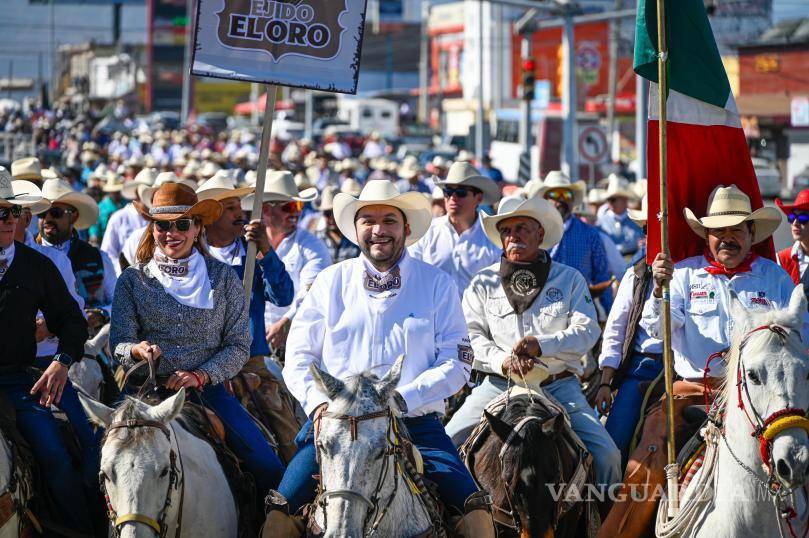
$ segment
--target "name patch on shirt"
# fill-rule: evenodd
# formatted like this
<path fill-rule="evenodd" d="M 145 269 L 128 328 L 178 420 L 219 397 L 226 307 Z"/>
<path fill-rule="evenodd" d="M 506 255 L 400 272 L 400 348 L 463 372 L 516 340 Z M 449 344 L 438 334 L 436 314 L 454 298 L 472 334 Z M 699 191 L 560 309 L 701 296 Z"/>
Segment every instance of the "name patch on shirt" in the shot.
<path fill-rule="evenodd" d="M 698 284 L 692 284 L 690 287 L 690 299 L 703 299 L 710 300 L 715 299 L 715 291 L 711 288 L 707 288 L 702 285 Z"/>
<path fill-rule="evenodd" d="M 363 285 L 366 290 L 376 293 L 388 291 L 395 289 L 400 289 L 402 281 L 401 279 L 399 267 L 397 266 L 386 275 L 380 278 L 366 271 L 363 277 Z"/>
<path fill-rule="evenodd" d="M 470 345 L 460 344 L 457 346 L 458 350 L 458 360 L 466 364 L 471 365 L 473 364 L 474 356 L 474 352 Z"/>

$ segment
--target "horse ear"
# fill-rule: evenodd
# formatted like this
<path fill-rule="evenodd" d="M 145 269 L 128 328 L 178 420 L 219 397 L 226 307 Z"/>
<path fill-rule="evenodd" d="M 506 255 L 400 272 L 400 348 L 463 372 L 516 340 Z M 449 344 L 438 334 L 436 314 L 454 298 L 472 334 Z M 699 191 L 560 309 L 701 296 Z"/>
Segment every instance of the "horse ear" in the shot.
<path fill-rule="evenodd" d="M 78 391 L 77 392 L 80 402 L 88 418 L 94 423 L 104 428 L 108 427 L 112 420 L 114 409 L 107 406 L 100 402 L 86 396 L 82 393 Z"/>
<path fill-rule="evenodd" d="M 402 367 L 405 356 L 403 353 L 396 360 L 386 375 L 375 384 L 374 386 L 382 401 L 387 402 L 390 398 L 393 391 L 397 386 L 401 377 Z"/>
<path fill-rule="evenodd" d="M 175 395 L 165 400 L 158 405 L 149 407 L 147 413 L 151 419 L 161 423 L 166 424 L 172 421 L 181 413 L 185 400 L 185 388 L 181 388 Z"/>
<path fill-rule="evenodd" d="M 310 363 L 309 370 L 313 377 L 317 386 L 330 400 L 334 400 L 344 389 L 345 387 L 344 383 L 326 372 L 318 368 L 314 363 Z"/>
<path fill-rule="evenodd" d="M 484 417 L 493 431 L 501 441 L 505 443 L 513 431 L 513 427 L 498 417 L 492 414 L 488 411 L 484 409 Z"/>
<path fill-rule="evenodd" d="M 793 290 L 789 301 L 788 312 L 789 317 L 792 321 L 791 326 L 794 330 L 800 331 L 803 325 L 803 322 L 807 312 L 807 300 L 804 291 L 804 286 L 801 282 Z"/>
<path fill-rule="evenodd" d="M 748 310 L 744 305 L 735 291 L 731 289 L 730 294 L 730 314 L 734 324 L 738 324 L 741 326 L 746 323 L 749 317 Z"/>
<path fill-rule="evenodd" d="M 548 435 L 552 436 L 557 434 L 561 432 L 564 425 L 564 415 L 560 413 L 546 420 L 541 424 L 541 428 L 544 435 L 548 436 Z"/>

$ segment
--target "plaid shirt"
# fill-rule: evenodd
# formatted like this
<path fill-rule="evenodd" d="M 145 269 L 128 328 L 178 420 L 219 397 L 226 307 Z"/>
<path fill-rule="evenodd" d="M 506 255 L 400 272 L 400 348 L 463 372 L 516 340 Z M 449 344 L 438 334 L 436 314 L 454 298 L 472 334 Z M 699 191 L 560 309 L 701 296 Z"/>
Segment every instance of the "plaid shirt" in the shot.
<path fill-rule="evenodd" d="M 588 284 L 592 285 L 609 280 L 610 276 L 606 252 L 600 238 L 598 230 L 575 217 L 571 217 L 565 224 L 565 230 L 561 242 L 550 251 L 553 261 L 565 264 L 578 270 L 584 277 Z"/>

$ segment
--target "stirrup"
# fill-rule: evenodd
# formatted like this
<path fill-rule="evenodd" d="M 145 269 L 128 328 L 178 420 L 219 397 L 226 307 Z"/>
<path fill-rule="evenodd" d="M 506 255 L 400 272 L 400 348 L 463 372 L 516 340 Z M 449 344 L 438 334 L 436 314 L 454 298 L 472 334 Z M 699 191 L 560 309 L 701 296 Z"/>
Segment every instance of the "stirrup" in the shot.
<path fill-rule="evenodd" d="M 484 491 L 477 491 L 467 498 L 464 503 L 464 513 L 467 514 L 474 510 L 483 509 L 490 513 L 493 502 L 491 495 L 490 495 Z"/>

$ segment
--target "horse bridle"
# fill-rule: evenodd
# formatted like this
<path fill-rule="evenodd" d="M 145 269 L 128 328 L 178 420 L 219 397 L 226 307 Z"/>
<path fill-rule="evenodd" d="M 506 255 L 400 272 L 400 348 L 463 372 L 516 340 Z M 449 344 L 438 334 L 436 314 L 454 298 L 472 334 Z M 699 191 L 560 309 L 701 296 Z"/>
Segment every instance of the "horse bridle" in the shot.
<path fill-rule="evenodd" d="M 108 517 L 113 527 L 113 535 L 119 538 L 121 526 L 128 523 L 137 523 L 145 525 L 152 529 L 159 538 L 164 538 L 168 530 L 165 520 L 170 507 L 173 490 L 179 489 L 180 495 L 178 521 L 174 537 L 180 536 L 182 524 L 182 515 L 184 496 L 184 479 L 181 456 L 179 456 L 179 446 L 176 452 L 173 447 L 177 446 L 171 434 L 170 427 L 158 421 L 142 419 L 128 419 L 111 423 L 107 428 L 102 444 L 103 445 L 111 431 L 118 429 L 149 428 L 156 428 L 164 434 L 172 447 L 169 454 L 170 463 L 169 474 L 169 482 L 165 500 L 157 519 L 144 514 L 136 513 L 129 513 L 122 515 L 118 515 L 112 505 L 106 487 L 106 482 L 108 478 L 102 470 L 99 474 L 100 487 L 106 503 Z"/>

